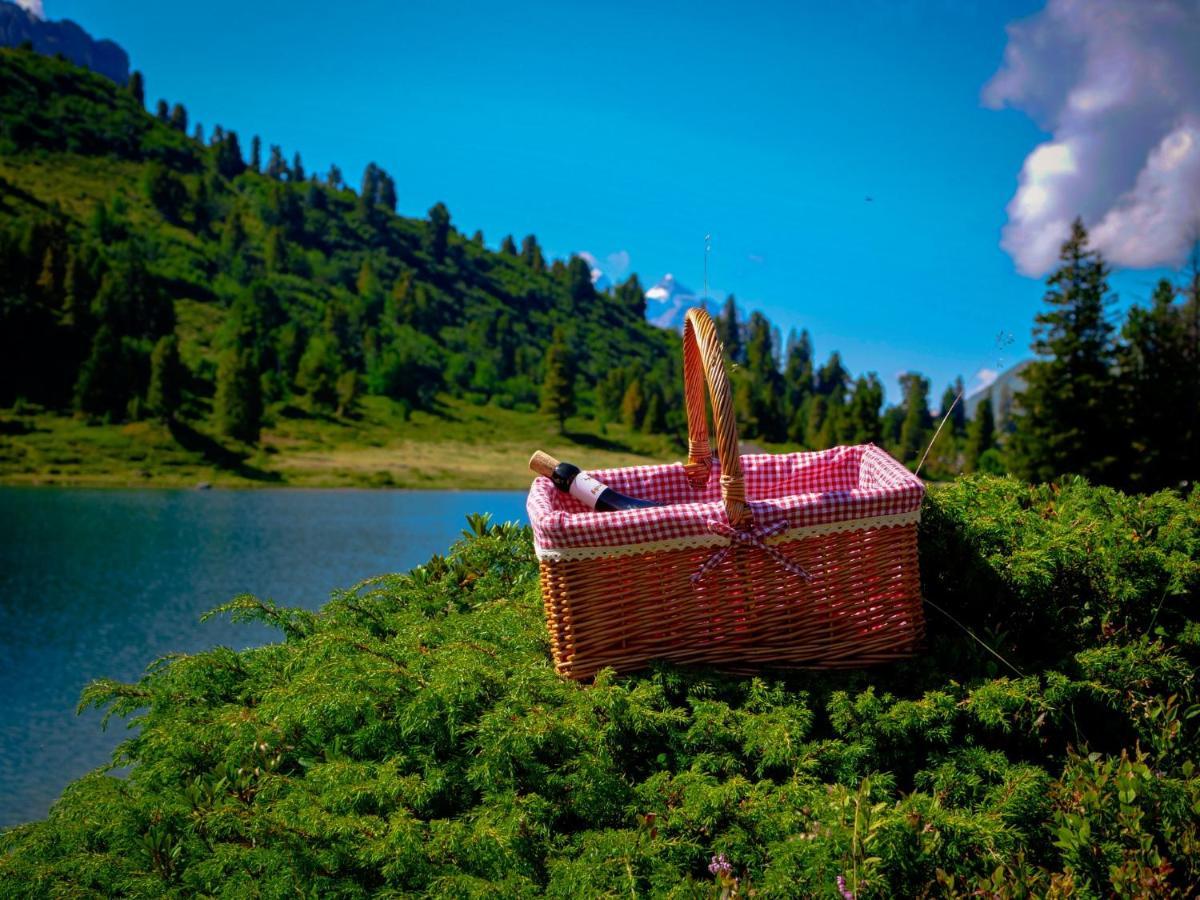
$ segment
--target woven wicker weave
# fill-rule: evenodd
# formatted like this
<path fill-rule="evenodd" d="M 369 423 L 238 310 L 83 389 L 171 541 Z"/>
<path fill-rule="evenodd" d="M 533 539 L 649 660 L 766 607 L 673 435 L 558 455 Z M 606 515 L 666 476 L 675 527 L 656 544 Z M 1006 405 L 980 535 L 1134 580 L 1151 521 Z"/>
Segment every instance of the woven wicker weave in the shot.
<path fill-rule="evenodd" d="M 684 332 L 684 375 L 689 428 L 689 459 L 681 472 L 647 476 L 673 467 L 644 467 L 600 473 L 602 480 L 623 491 L 633 482 L 647 499 L 679 499 L 679 491 L 695 490 L 695 501 L 669 509 L 675 525 L 686 528 L 692 519 L 709 527 L 659 541 L 637 538 L 662 510 L 596 514 L 537 479 L 528 504 L 540 563 L 541 588 L 556 668 L 565 676 L 584 679 L 607 667 L 629 672 L 657 659 L 743 669 L 763 664 L 819 668 L 860 666 L 912 656 L 924 634 L 916 542 L 921 483 L 875 447 L 840 448 L 854 466 L 833 491 L 789 496 L 782 481 L 778 488 L 760 474 L 793 465 L 788 457 L 746 456 L 756 493 L 748 501 L 722 347 L 710 317 L 702 308 L 687 313 Z M 588 516 L 629 524 L 629 539 L 571 538 Z M 863 515 L 863 506 L 847 502 L 848 517 L 829 516 L 828 510 L 861 493 L 870 495 L 885 515 Z M 854 492 L 869 465 L 886 469 L 885 488 Z M 809 519 L 782 519 L 763 531 L 754 518 L 788 508 L 794 516 L 817 510 Z M 712 400 L 718 459 L 713 461 L 707 431 L 706 384 Z M 794 454 L 796 472 L 810 459 L 833 458 L 827 454 Z M 718 471 L 720 506 L 709 482 Z M 552 541 L 552 523 L 564 536 Z"/>

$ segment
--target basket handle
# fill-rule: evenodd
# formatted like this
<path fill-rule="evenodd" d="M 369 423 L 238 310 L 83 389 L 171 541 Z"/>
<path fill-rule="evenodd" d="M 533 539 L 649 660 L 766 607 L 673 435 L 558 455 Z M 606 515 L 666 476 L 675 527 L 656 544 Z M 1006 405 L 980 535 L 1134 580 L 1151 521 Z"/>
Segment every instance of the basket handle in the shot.
<path fill-rule="evenodd" d="M 703 307 L 692 307 L 686 313 L 683 333 L 685 397 L 688 421 L 688 461 L 685 469 L 693 486 L 700 487 L 707 483 L 711 468 L 711 454 L 707 423 L 705 384 L 711 397 L 717 450 L 722 472 L 720 479 L 721 495 L 730 524 L 741 529 L 752 525 L 752 516 L 746 503 L 744 478 L 740 460 L 739 445 L 730 387 L 725 367 L 724 350 L 711 317 Z"/>

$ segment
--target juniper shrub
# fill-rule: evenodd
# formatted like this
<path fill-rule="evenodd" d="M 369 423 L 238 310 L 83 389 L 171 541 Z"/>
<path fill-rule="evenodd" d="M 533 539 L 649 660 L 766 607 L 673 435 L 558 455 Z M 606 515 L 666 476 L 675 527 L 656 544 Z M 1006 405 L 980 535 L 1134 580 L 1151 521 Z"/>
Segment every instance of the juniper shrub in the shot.
<path fill-rule="evenodd" d="M 919 897 L 924 896 L 1192 896 L 1200 885 L 1198 741 L 1194 670 L 1200 651 L 1200 494 L 1129 497 L 1074 480 L 1052 488 L 975 475 L 931 491 L 921 529 L 921 563 L 930 606 L 927 651 L 909 663 L 854 672 L 765 672 L 755 678 L 667 666 L 581 685 L 558 678 L 551 667 L 528 531 L 473 516 L 463 541 L 420 568 L 341 591 L 317 614 L 241 597 L 221 611 L 275 625 L 281 642 L 240 653 L 223 648 L 158 661 L 138 683 L 95 682 L 82 698 L 136 727 L 113 759 L 129 776 L 95 772 L 70 785 L 47 818 L 0 835 L 0 896 L 603 896 Z"/>

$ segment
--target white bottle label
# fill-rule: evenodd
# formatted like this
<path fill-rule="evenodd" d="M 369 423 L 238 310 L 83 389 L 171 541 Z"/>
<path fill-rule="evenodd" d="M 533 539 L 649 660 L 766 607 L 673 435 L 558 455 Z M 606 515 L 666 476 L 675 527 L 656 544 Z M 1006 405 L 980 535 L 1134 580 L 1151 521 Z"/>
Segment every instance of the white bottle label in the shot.
<path fill-rule="evenodd" d="M 570 494 L 590 509 L 595 509 L 599 495 L 607 490 L 607 486 L 584 472 L 580 472 L 575 478 L 570 487 Z"/>

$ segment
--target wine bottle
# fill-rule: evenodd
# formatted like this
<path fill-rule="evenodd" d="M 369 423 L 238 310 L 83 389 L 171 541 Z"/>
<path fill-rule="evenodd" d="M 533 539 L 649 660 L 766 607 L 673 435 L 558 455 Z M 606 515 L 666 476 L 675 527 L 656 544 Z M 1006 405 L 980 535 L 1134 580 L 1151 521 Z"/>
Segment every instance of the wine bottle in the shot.
<path fill-rule="evenodd" d="M 549 478 L 559 491 L 569 494 L 590 509 L 601 512 L 638 509 L 661 506 L 658 502 L 627 496 L 609 487 L 571 463 L 561 462 L 541 451 L 537 451 L 530 459 L 529 467 L 534 472 Z"/>

